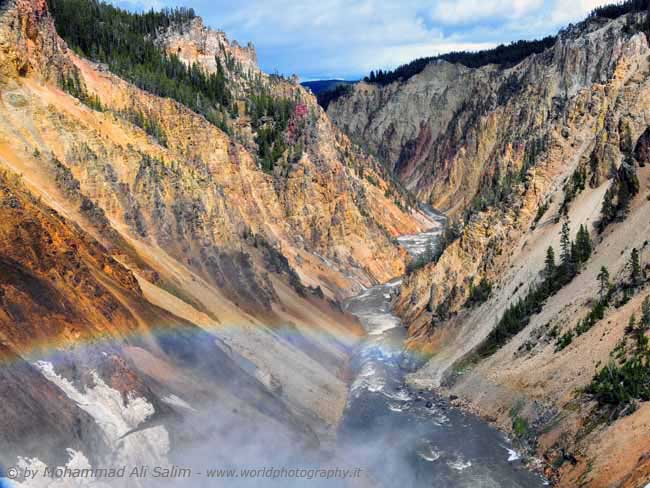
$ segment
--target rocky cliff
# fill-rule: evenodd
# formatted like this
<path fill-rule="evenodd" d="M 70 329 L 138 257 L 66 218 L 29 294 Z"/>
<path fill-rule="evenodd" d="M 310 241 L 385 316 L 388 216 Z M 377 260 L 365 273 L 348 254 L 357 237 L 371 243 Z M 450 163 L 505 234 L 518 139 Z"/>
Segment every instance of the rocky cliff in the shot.
<path fill-rule="evenodd" d="M 229 43 L 222 32 L 209 29 L 198 19 L 183 28 L 175 26 L 160 35 L 158 40 L 169 53 L 178 53 L 183 61 L 189 65 L 196 63 L 209 72 L 217 72 L 216 60 L 220 60 L 229 82 L 243 109 L 232 123 L 233 136 L 252 154 L 257 149 L 254 121 L 245 109 L 259 89 L 279 98 L 293 99 L 296 103 L 295 112 L 288 126 L 289 137 L 295 137 L 302 149 L 302 157 L 291 162 L 288 158 L 274 168 L 272 181 L 278 203 L 284 210 L 284 217 L 290 226 L 297 225 L 302 228 L 298 233 L 293 230 L 289 234 L 307 238 L 307 249 L 310 241 L 317 243 L 314 250 L 325 257 L 341 264 L 342 269 L 349 273 L 349 265 L 358 259 L 360 264 L 351 266 L 359 276 L 367 275 L 372 280 L 383 281 L 402 272 L 404 253 L 396 252 L 391 237 L 421 228 L 404 209 L 409 206 L 409 197 L 391 182 L 391 174 L 373 159 L 367 156 L 336 128 L 318 105 L 314 96 L 303 88 L 295 79 L 267 75 L 258 68 L 253 46 L 243 49 L 235 42 Z M 359 245 L 372 235 L 369 241 L 377 241 L 384 250 L 373 246 L 372 252 L 361 256 L 362 250 Z M 329 216 L 324 219 L 313 219 L 325 207 Z M 375 262 L 364 262 L 372 255 Z M 292 246 L 305 247 L 303 242 Z M 313 185 L 304 185 L 309 179 Z M 333 188 L 338 196 L 329 192 Z"/>
<path fill-rule="evenodd" d="M 382 87 L 360 83 L 351 94 L 330 105 L 329 112 L 339 126 L 392 165 L 397 175 L 421 197 L 464 219 L 460 238 L 450 245 L 439 260 L 405 278 L 396 307 L 408 323 L 411 347 L 424 351 L 431 359 L 409 379 L 418 387 L 445 388 L 460 401 L 506 429 L 547 466 L 547 475 L 562 486 L 644 486 L 648 481 L 648 404 L 638 395 L 622 416 L 594 392 L 594 376 L 610 363 L 605 376 L 635 355 L 627 345 L 634 333 L 628 322 L 633 313 L 638 317 L 648 292 L 646 279 L 629 282 L 634 254 L 640 255 L 640 268 L 647 267 L 649 174 L 644 150 L 649 122 L 648 46 L 645 15 L 630 14 L 614 19 L 595 18 L 561 32 L 554 47 L 507 69 L 491 66 L 474 69 L 437 61 L 409 80 Z M 583 224 L 592 236 L 594 251 L 567 285 L 548 285 L 548 246 L 552 246 L 560 257 L 562 227 L 566 221 L 572 240 Z M 603 309 L 603 289 L 597 279 L 607 267 L 612 283 Z M 476 288 L 483 279 L 492 289 L 479 299 Z M 621 203 L 612 211 L 612 194 Z"/>
<path fill-rule="evenodd" d="M 219 62 L 232 80 L 234 76 L 241 77 L 245 75 L 251 78 L 264 75 L 259 68 L 255 49 L 252 43 L 248 43 L 245 47 L 240 46 L 237 41 L 228 39 L 225 32 L 211 29 L 205 26 L 201 18 L 197 16 L 186 25 L 176 25 L 169 29 L 159 33 L 155 40 L 171 52 L 176 54 L 186 63 L 198 62 L 211 71 L 216 71 Z"/>
<path fill-rule="evenodd" d="M 381 86 L 361 82 L 352 91 L 329 105 L 328 113 L 338 126 L 391 167 L 395 173 L 419 198 L 451 214 L 455 214 L 492 197 L 485 190 L 499 184 L 504 176 L 520 172 L 523 165 L 530 166 L 547 143 L 549 129 L 565 116 L 567 102 L 583 89 L 610 80 L 634 32 L 611 27 L 602 19 L 593 19 L 579 26 L 572 26 L 561 32 L 553 48 L 529 57 L 512 68 L 503 69 L 496 65 L 474 69 L 440 60 L 431 63 L 420 73 L 407 80 Z"/>
<path fill-rule="evenodd" d="M 247 436 L 232 426 L 250 426 L 252 449 L 266 436 L 281 444 L 279 457 L 327 439 L 344 407 L 347 388 L 342 376 L 347 354 L 362 332 L 360 326 L 331 301 L 403 272 L 405 255 L 393 237 L 420 230 L 424 225 L 373 159 L 363 156 L 308 97 L 295 106 L 290 120 L 310 119 L 301 126 L 305 149 L 298 160 L 285 161 L 274 171 L 261 170 L 252 126 L 242 114 L 238 131 L 229 121 L 223 131 L 181 103 L 154 95 L 115 76 L 106 67 L 75 55 L 58 35 L 45 1 L 9 0 L 0 7 L 0 345 L 1 356 L 0 463 L 14 465 L 18 456 L 29 465 L 100 465 L 107 462 L 150 463 L 183 459 L 195 439 L 210 444 L 218 432 L 222 442 L 213 449 L 228 462 L 228 436 Z M 165 45 L 211 69 L 212 50 L 220 49 L 232 70 L 268 79 L 256 68 L 254 51 L 228 42 L 223 34 L 206 32 L 197 18 L 184 36 L 168 37 Z M 231 75 L 233 94 L 245 104 L 251 88 Z M 307 96 L 288 80 L 276 89 Z"/>

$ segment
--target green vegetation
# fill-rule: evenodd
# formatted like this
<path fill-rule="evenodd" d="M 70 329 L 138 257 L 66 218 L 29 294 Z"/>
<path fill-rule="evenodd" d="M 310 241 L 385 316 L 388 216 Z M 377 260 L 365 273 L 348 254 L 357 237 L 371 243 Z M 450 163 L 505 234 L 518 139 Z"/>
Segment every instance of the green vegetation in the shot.
<path fill-rule="evenodd" d="M 599 370 L 585 391 L 597 401 L 599 409 L 609 415 L 610 420 L 632 413 L 636 409 L 637 401 L 650 401 L 650 348 L 647 333 L 650 329 L 650 297 L 646 297 L 641 307 L 641 317 L 638 322 L 635 314 L 631 315 L 622 340 L 612 352 L 609 364 Z M 581 333 L 587 330 L 597 321 L 603 318 L 605 309 L 615 289 L 609 284 L 609 272 L 603 267 L 598 275 L 601 299 L 593 308 L 588 317 L 580 322 L 576 330 Z M 630 275 L 628 281 L 619 286 L 624 292 L 623 304 L 628 300 L 630 289 L 637 289 L 645 278 L 642 274 L 638 250 L 634 248 L 629 261 Z"/>
<path fill-rule="evenodd" d="M 609 296 L 606 296 L 606 298 L 595 302 L 587 316 L 579 321 L 575 331 L 575 336 L 580 336 L 589 331 L 596 323 L 604 318 L 606 309 L 609 304 Z"/>
<path fill-rule="evenodd" d="M 462 231 L 462 229 L 459 223 L 455 221 L 447 222 L 444 229 L 434 245 L 429 245 L 426 251 L 408 264 L 407 269 L 407 274 L 410 274 L 422 268 L 431 263 L 437 263 L 442 256 L 445 250 L 454 242 L 460 238 Z"/>
<path fill-rule="evenodd" d="M 556 344 L 556 352 L 563 350 L 571 344 L 575 336 L 574 331 L 570 330 L 558 338 L 558 340 Z"/>
<path fill-rule="evenodd" d="M 48 0 L 49 7 L 54 17 L 57 30 L 72 49 L 91 60 L 107 64 L 112 72 L 143 89 L 159 96 L 172 98 L 203 115 L 214 124 L 223 126 L 222 110 L 230 106 L 232 101 L 223 70 L 215 74 L 208 74 L 196 64 L 187 67 L 176 55 L 168 55 L 151 40 L 158 31 L 173 25 L 183 26 L 196 16 L 191 9 L 164 10 L 159 12 L 152 11 L 140 14 L 131 13 L 97 0 Z"/>
<path fill-rule="evenodd" d="M 536 226 L 546 213 L 549 208 L 550 204 L 548 201 L 541 204 L 538 208 L 533 224 L 534 225 Z"/>
<path fill-rule="evenodd" d="M 611 288 L 610 279 L 610 275 L 608 269 L 604 266 L 602 266 L 600 271 L 597 277 L 599 284 L 599 294 L 601 302 L 609 293 Z"/>
<path fill-rule="evenodd" d="M 437 60 L 443 60 L 453 63 L 458 63 L 471 68 L 479 68 L 492 63 L 504 67 L 514 66 L 532 54 L 540 53 L 552 47 L 557 40 L 557 36 L 549 36 L 542 39 L 528 41 L 520 40 L 507 45 L 500 45 L 492 49 L 475 52 L 464 51 L 447 53 L 439 56 L 425 57 L 416 59 L 393 70 L 382 70 L 372 71 L 363 81 L 385 85 L 398 81 L 405 81 L 422 72 L 427 65 Z M 589 18 L 601 18 L 614 19 L 626 14 L 634 12 L 642 12 L 649 9 L 647 0 L 627 0 L 623 2 L 598 7 L 591 12 Z"/>
<path fill-rule="evenodd" d="M 529 427 L 528 423 L 524 418 L 517 416 L 513 421 L 512 427 L 515 434 L 518 438 L 522 438 L 526 436 L 529 431 Z"/>
<path fill-rule="evenodd" d="M 599 232 L 603 232 L 610 223 L 617 221 L 624 220 L 628 213 L 631 200 L 639 191 L 639 181 L 636 172 L 636 163 L 631 159 L 627 158 L 618 169 L 611 185 L 607 191 L 604 197 L 601 210 L 601 217 L 597 225 Z"/>
<path fill-rule="evenodd" d="M 608 304 L 608 300 L 598 300 L 593 306 L 586 318 L 580 321 L 576 329 L 576 332 L 578 336 L 583 334 L 589 330 L 600 320 L 604 318 L 606 308 Z"/>
<path fill-rule="evenodd" d="M 476 351 L 477 357 L 488 357 L 494 353 L 528 325 L 532 316 L 540 312 L 545 301 L 556 293 L 567 284 L 579 273 L 581 265 L 590 258 L 592 246 L 588 233 L 582 225 L 578 231 L 579 239 L 572 243 L 569 237 L 569 222 L 565 221 L 562 228 L 561 243 L 561 261 L 559 265 L 555 265 L 555 253 L 551 247 L 547 253 L 545 267 L 542 273 L 544 279 L 541 283 L 532 286 L 525 297 L 521 298 L 515 303 L 510 305 L 495 327 Z M 569 341 L 569 337 L 565 337 L 563 341 Z"/>
<path fill-rule="evenodd" d="M 566 215 L 568 212 L 570 204 L 575 198 L 575 197 L 585 189 L 587 176 L 585 167 L 581 167 L 576 170 L 564 187 L 564 199 L 560 209 L 561 215 Z"/>
<path fill-rule="evenodd" d="M 503 175 L 501 168 L 497 165 L 494 172 L 491 176 L 484 176 L 478 194 L 474 196 L 473 200 L 464 213 L 464 218 L 465 222 L 469 221 L 472 215 L 494 207 L 501 208 L 506 208 L 515 187 L 526 180 L 526 175 L 524 171 L 513 171 L 509 167 Z"/>
<path fill-rule="evenodd" d="M 78 73 L 74 72 L 72 75 L 62 75 L 59 84 L 63 90 L 72 96 L 78 99 L 87 106 L 93 110 L 102 111 L 104 110 L 101 101 L 97 95 L 88 94 L 84 84 L 79 80 Z"/>
<path fill-rule="evenodd" d="M 643 273 L 641 268 L 639 252 L 636 248 L 633 248 L 631 254 L 629 262 L 630 273 L 629 280 L 629 285 L 632 287 L 637 287 L 641 282 L 643 277 Z"/>
<path fill-rule="evenodd" d="M 407 266 L 407 274 L 410 274 L 424 267 L 428 264 L 434 261 L 433 257 L 435 253 L 435 246 L 430 243 L 424 253 L 423 253 L 410 261 Z"/>
<path fill-rule="evenodd" d="M 545 279 L 550 280 L 555 276 L 556 272 L 555 252 L 552 246 L 548 246 L 545 261 L 545 267 L 543 272 Z"/>
<path fill-rule="evenodd" d="M 473 307 L 481 304 L 488 300 L 492 292 L 492 285 L 486 278 L 482 278 L 477 286 L 475 286 L 473 280 L 470 284 L 469 292 L 469 296 L 465 305 L 469 307 Z"/>
<path fill-rule="evenodd" d="M 527 437 L 530 433 L 530 427 L 527 421 L 521 414 L 522 411 L 525 405 L 525 402 L 519 399 L 512 407 L 509 412 L 509 415 L 512 421 L 512 430 L 516 437 L 521 440 Z"/>
<path fill-rule="evenodd" d="M 454 242 L 459 239 L 462 233 L 462 226 L 457 222 L 453 220 L 451 221 L 447 221 L 444 229 L 434 246 L 429 245 L 425 253 L 410 262 L 407 267 L 407 273 L 409 274 L 424 267 L 430 263 L 437 263 L 447 248 Z"/>
<path fill-rule="evenodd" d="M 284 154 L 288 148 L 284 135 L 296 106 L 294 101 L 286 99 L 277 99 L 265 92 L 251 96 L 249 112 L 253 123 L 253 128 L 257 130 L 256 142 L 258 146 L 258 155 L 260 159 L 262 168 L 266 171 L 271 171 L 277 162 Z M 293 158 L 299 160 L 300 154 Z"/>
<path fill-rule="evenodd" d="M 318 94 L 317 97 L 318 102 L 326 111 L 331 102 L 332 103 L 342 97 L 349 95 L 353 92 L 353 85 L 349 84 L 339 84 L 334 88 L 323 92 Z"/>
<path fill-rule="evenodd" d="M 275 274 L 287 276 L 289 283 L 296 292 L 302 297 L 314 296 L 324 300 L 324 294 L 320 286 L 314 287 L 304 285 L 295 270 L 290 264 L 287 258 L 277 248 L 273 246 L 261 235 L 255 234 L 249 229 L 245 229 L 242 236 L 245 240 L 263 253 L 264 260 L 267 270 Z"/>
<path fill-rule="evenodd" d="M 98 0 L 48 0 L 49 7 L 54 17 L 57 31 L 76 52 L 94 61 L 107 64 L 112 72 L 152 94 L 173 99 L 186 106 L 226 132 L 230 130 L 228 119 L 238 115 L 237 105 L 234 101 L 221 59 L 216 60 L 217 68 L 215 73 L 208 73 L 198 64 L 187 65 L 174 54 L 170 55 L 154 43 L 155 36 L 161 31 L 173 26 L 182 31 L 195 16 L 194 10 L 183 8 L 142 13 L 131 13 Z M 293 100 L 275 98 L 259 83 L 254 85 L 247 106 L 256 135 L 260 165 L 269 172 L 288 149 L 285 135 L 296 104 Z M 149 133 L 163 145 L 167 143 L 163 128 L 140 111 L 129 111 L 120 114 Z M 76 74 L 61 81 L 63 88 L 90 106 L 101 110 L 99 98 L 86 96 L 82 84 Z M 291 158 L 298 160 L 303 150 L 292 148 Z M 235 59 L 228 59 L 226 64 L 235 69 Z"/>
<path fill-rule="evenodd" d="M 439 260 L 445 251 L 450 245 L 461 237 L 462 233 L 462 226 L 456 220 L 446 221 L 446 224 L 444 230 L 436 243 L 433 254 L 432 259 L 435 263 Z"/>
<path fill-rule="evenodd" d="M 379 186 L 379 182 L 378 181 L 373 175 L 369 174 L 367 175 L 366 176 L 366 180 L 371 184 L 374 186 L 378 187 Z"/>
<path fill-rule="evenodd" d="M 129 109 L 118 112 L 118 115 L 137 126 L 141 128 L 149 135 L 156 139 L 160 145 L 167 147 L 167 139 L 164 130 L 157 120 L 139 110 Z"/>
<path fill-rule="evenodd" d="M 533 137 L 526 142 L 520 175 L 522 180 L 526 181 L 528 177 L 528 170 L 536 165 L 539 156 L 545 152 L 549 145 L 549 138 L 548 134 L 544 134 L 544 135 Z"/>
<path fill-rule="evenodd" d="M 592 241 L 586 226 L 581 225 L 578 231 L 575 243 L 575 248 L 571 251 L 575 253 L 575 258 L 579 263 L 583 263 L 587 261 L 592 253 L 593 249 Z"/>
<path fill-rule="evenodd" d="M 458 296 L 459 290 L 457 286 L 453 285 L 451 289 L 442 302 L 438 303 L 434 311 L 434 315 L 431 324 L 435 327 L 436 320 L 443 321 L 448 320 L 451 315 L 450 313 L 452 305 Z"/>
<path fill-rule="evenodd" d="M 603 18 L 614 19 L 629 13 L 646 11 L 649 7 L 647 0 L 627 0 L 615 4 L 611 4 L 599 7 L 593 10 L 589 17 L 592 18 L 598 17 Z"/>
<path fill-rule="evenodd" d="M 508 167 L 504 169 L 497 163 L 492 173 L 485 173 L 482 178 L 481 184 L 477 193 L 464 213 L 464 219 L 467 223 L 474 214 L 485 211 L 489 208 L 496 208 L 503 210 L 510 208 L 513 195 L 518 186 L 525 186 L 529 179 L 529 169 L 535 165 L 539 155 L 543 153 L 549 143 L 546 136 L 541 136 L 529 140 L 526 145 L 521 168 Z M 549 208 L 550 202 L 545 202 L 538 209 L 533 225 L 537 224 Z"/>
<path fill-rule="evenodd" d="M 570 330 L 558 338 L 556 344 L 556 353 L 570 345 L 574 338 L 582 335 L 590 330 L 596 323 L 604 318 L 605 312 L 610 302 L 614 290 L 611 285 L 609 272 L 606 267 L 602 267 L 597 277 L 599 285 L 599 299 L 592 306 L 590 311 L 585 318 L 580 320 L 574 330 Z M 579 231 L 574 250 L 578 262 L 584 262 L 591 255 L 591 241 L 585 228 L 582 225 Z M 582 245 L 578 243 L 582 241 Z"/>
<path fill-rule="evenodd" d="M 599 298 L 592 306 L 590 311 L 587 316 L 579 321 L 574 331 L 568 332 L 558 340 L 556 350 L 560 350 L 568 345 L 567 341 L 569 335 L 577 337 L 589 331 L 596 323 L 604 318 L 606 310 L 616 292 L 622 290 L 623 294 L 622 301 L 619 302 L 617 306 L 626 303 L 630 298 L 630 291 L 641 285 L 645 277 L 642 274 L 638 251 L 634 248 L 629 261 L 630 273 L 629 280 L 614 288 L 610 282 L 610 274 L 606 267 L 602 267 L 597 277 L 599 285 Z M 646 299 L 642 308 L 642 323 L 650 325 L 650 301 Z M 634 332 L 636 325 L 636 320 L 633 314 L 627 329 L 628 333 Z"/>
<path fill-rule="evenodd" d="M 611 420 L 631 413 L 636 409 L 636 401 L 650 401 L 650 348 L 648 344 L 648 339 L 645 333 L 650 325 L 642 322 L 637 325 L 632 322 L 633 329 L 632 334 L 636 343 L 635 349 L 629 353 L 626 349 L 625 341 L 619 349 L 618 358 L 613 358 L 608 365 L 604 367 L 597 373 L 585 392 L 593 397 L 598 403 L 599 408 L 609 410 Z"/>

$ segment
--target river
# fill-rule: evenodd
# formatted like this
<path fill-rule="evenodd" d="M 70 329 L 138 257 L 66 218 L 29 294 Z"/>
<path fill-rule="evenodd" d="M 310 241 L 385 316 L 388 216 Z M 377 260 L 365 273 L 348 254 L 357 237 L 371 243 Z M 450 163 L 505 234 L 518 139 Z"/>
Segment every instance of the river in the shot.
<path fill-rule="evenodd" d="M 451 406 L 447 400 L 430 391 L 414 391 L 405 385 L 405 375 L 410 372 L 417 362 L 403 348 L 406 332 L 399 319 L 392 311 L 392 302 L 399 289 L 400 279 L 395 281 L 369 289 L 345 303 L 345 308 L 360 319 L 368 334 L 367 339 L 354 351 L 351 361 L 353 380 L 347 405 L 338 435 L 338 446 L 344 452 L 352 452 L 368 472 L 375 486 L 408 488 L 413 487 L 492 487 L 499 488 L 544 486 L 544 479 L 526 470 L 511 443 L 503 434 L 479 418 Z M 416 257 L 438 238 L 439 229 L 423 234 L 401 238 L 402 244 Z"/>

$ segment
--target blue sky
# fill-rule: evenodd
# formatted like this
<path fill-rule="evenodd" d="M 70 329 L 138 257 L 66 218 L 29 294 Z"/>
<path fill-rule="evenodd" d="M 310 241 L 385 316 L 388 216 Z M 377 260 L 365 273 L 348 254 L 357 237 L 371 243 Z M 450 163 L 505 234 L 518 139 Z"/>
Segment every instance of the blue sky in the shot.
<path fill-rule="evenodd" d="M 260 65 L 265 71 L 299 75 L 303 80 L 332 78 L 357 79 L 375 68 L 392 68 L 418 57 L 430 56 L 454 50 L 476 50 L 515 40 L 537 38 L 554 33 L 566 24 L 580 20 L 596 6 L 613 2 L 613 0 L 415 0 L 241 0 L 235 1 L 213 0 L 111 0 L 114 4 L 134 10 L 179 6 L 193 7 L 209 26 L 226 31 L 229 38 L 244 43 L 252 41 L 257 49 Z"/>

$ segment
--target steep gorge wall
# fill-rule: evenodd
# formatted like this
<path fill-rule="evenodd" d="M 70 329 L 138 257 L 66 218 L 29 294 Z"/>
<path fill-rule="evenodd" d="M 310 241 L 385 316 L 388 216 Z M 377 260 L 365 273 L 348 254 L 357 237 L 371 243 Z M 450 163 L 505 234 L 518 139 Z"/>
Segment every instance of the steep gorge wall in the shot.
<path fill-rule="evenodd" d="M 548 132 L 566 117 L 566 105 L 580 90 L 611 79 L 632 34 L 624 29 L 623 19 L 610 23 L 599 19 L 561 31 L 554 47 L 542 53 L 531 56 L 512 68 L 502 69 L 494 65 L 473 69 L 443 61 L 432 62 L 419 74 L 403 82 L 396 82 L 384 87 L 362 83 L 356 84 L 351 94 L 338 99 L 328 107 L 328 114 L 352 139 L 366 147 L 391 167 L 398 178 L 422 200 L 453 215 L 462 213 L 484 189 L 496 187 L 499 177 L 520 172 L 523 165 L 531 165 L 547 143 Z"/>
<path fill-rule="evenodd" d="M 407 185 L 417 191 L 418 195 L 457 215 L 467 208 L 480 187 L 496 185 L 494 174 L 525 168 L 525 176 L 500 200 L 490 202 L 485 211 L 472 211 L 459 239 L 447 249 L 437 264 L 432 264 L 405 278 L 396 307 L 409 326 L 410 347 L 426 352 L 431 359 L 408 380 L 418 388 L 443 388 L 462 403 L 503 427 L 547 464 L 547 474 L 562 486 L 645 486 L 648 481 L 647 403 L 641 402 L 637 411 L 616 420 L 603 421 L 591 397 L 583 393 L 599 369 L 613 360 L 618 345 L 630 334 L 625 330 L 632 312 L 639 316 L 641 303 L 648 294 L 647 284 L 640 287 L 628 302 L 607 308 L 604 319 L 561 350 L 557 338 L 574 330 L 599 298 L 597 274 L 606 265 L 618 287 L 628 279 L 632 248 L 640 250 L 642 265 L 647 268 L 649 174 L 643 149 L 650 120 L 649 44 L 643 28 L 645 17 L 628 15 L 612 21 L 596 20 L 562 32 L 555 47 L 504 72 L 493 67 L 471 70 L 443 63 L 432 65 L 408 82 L 380 88 L 359 84 L 349 99 L 340 99 L 329 111 L 337 123 L 391 161 Z M 588 227 L 596 249 L 578 276 L 558 293 L 550 297 L 510 341 L 485 358 L 472 356 L 509 307 L 542 280 L 547 248 L 552 245 L 559 256 L 561 227 L 565 208 L 574 238 L 580 224 Z M 628 216 L 599 234 L 596 229 L 604 196 L 625 159 L 638 173 L 640 192 L 632 201 Z M 476 285 L 483 277 L 494 286 L 489 300 L 478 306 L 466 306 L 471 281 Z M 584 176 L 585 188 L 569 199 L 575 173 Z M 461 101 L 458 86 L 468 87 L 474 101 Z M 404 147 L 411 156 L 403 161 Z M 533 145 L 543 135 L 543 144 Z"/>
<path fill-rule="evenodd" d="M 299 161 L 274 168 L 272 182 L 278 205 L 285 211 L 281 219 L 264 219 L 270 221 L 285 220 L 293 228 L 291 234 L 307 240 L 303 243 L 293 243 L 290 247 L 314 246 L 317 253 L 336 263 L 349 274 L 351 265 L 354 274 L 360 277 L 366 274 L 380 282 L 403 273 L 403 253 L 395 252 L 391 238 L 399 234 L 410 233 L 423 228 L 411 220 L 408 196 L 393 184 L 390 173 L 379 163 L 359 150 L 332 122 L 319 106 L 314 96 L 295 80 L 264 74 L 255 63 L 256 57 L 250 45 L 243 54 L 237 43 L 229 43 L 222 32 L 208 29 L 198 20 L 183 28 L 172 28 L 157 39 L 171 53 L 180 53 L 181 59 L 188 64 L 197 63 L 209 72 L 217 71 L 215 60 L 219 59 L 237 98 L 246 106 L 250 97 L 260 90 L 266 90 L 275 97 L 295 100 L 297 115 L 289 124 L 300 133 L 303 152 Z M 242 144 L 251 155 L 257 150 L 250 118 L 243 110 L 233 126 L 233 138 Z M 372 243 L 369 250 L 365 244 Z"/>

